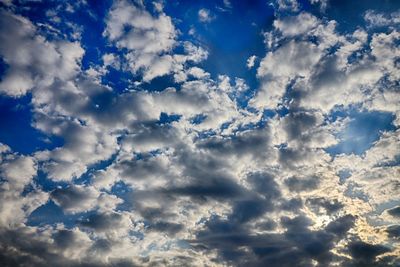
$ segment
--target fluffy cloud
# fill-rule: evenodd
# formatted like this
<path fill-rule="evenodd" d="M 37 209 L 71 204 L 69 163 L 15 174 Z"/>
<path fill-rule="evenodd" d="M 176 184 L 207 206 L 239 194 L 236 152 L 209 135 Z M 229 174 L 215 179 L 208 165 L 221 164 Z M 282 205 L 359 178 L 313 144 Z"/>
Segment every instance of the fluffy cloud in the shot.
<path fill-rule="evenodd" d="M 73 43 L 65 41 L 61 41 L 53 43 L 47 42 L 44 38 L 37 34 L 36 27 L 28 20 L 20 16 L 1 10 L 0 33 L 0 54 L 7 66 L 6 72 L 0 84 L 0 91 L 11 96 L 21 96 L 33 88 L 50 85 L 56 79 L 64 80 L 73 77 L 80 68 L 79 63 L 83 55 L 83 50 L 78 43 Z"/>
<path fill-rule="evenodd" d="M 210 14 L 210 10 L 203 8 L 198 11 L 198 18 L 200 22 L 206 23 L 210 22 L 215 18 Z"/>
<path fill-rule="evenodd" d="M 113 5 L 108 15 L 106 22 L 107 26 L 103 34 L 120 49 L 128 49 L 129 53 L 125 55 L 130 70 L 134 73 L 143 72 L 143 81 L 148 82 L 157 77 L 169 74 L 175 74 L 177 82 L 182 79 L 183 64 L 187 61 L 197 61 L 207 57 L 207 53 L 200 48 L 197 48 L 197 53 L 193 53 L 195 48 L 189 42 L 185 43 L 186 55 L 173 55 L 172 50 L 178 45 L 177 38 L 177 32 L 172 22 L 171 18 L 162 12 L 154 16 L 148 12 L 139 5 L 137 6 L 126 1 L 116 1 Z"/>
<path fill-rule="evenodd" d="M 205 32 L 216 30 L 198 22 L 211 23 L 215 9 L 194 9 L 193 26 L 166 12 L 172 10 L 168 3 L 147 3 L 118 0 L 102 13 L 91 13 L 90 19 L 101 25 L 93 34 L 100 44 L 94 48 L 86 41 L 91 28 L 83 29 L 81 43 L 64 40 L 67 35 L 48 35 L 33 16 L 30 20 L 2 8 L 0 22 L 0 54 L 6 66 L 1 78 L 0 89 L 5 95 L 19 97 L 28 93 L 31 127 L 50 139 L 59 138 L 60 144 L 45 144 L 26 156 L 13 151 L 13 144 L 0 144 L 0 263 L 6 266 L 329 266 L 389 266 L 397 264 L 399 229 L 398 183 L 400 142 L 399 138 L 398 49 L 399 33 L 392 25 L 396 24 L 396 12 L 380 16 L 376 11 L 368 11 L 363 18 L 370 24 L 343 31 L 339 21 L 329 20 L 328 1 L 310 1 L 321 6 L 322 13 L 313 14 L 302 11 L 304 2 L 277 0 L 274 17 L 264 29 L 265 45 L 264 56 L 251 50 L 246 63 L 248 69 L 256 67 L 256 76 L 239 62 L 247 73 L 241 77 L 232 77 L 215 71 L 206 60 L 210 53 L 212 61 L 219 56 L 214 47 L 197 35 L 185 35 L 186 29 L 201 26 Z M 351 125 L 352 113 L 373 111 L 391 115 L 390 125 L 379 131 L 365 150 L 357 154 L 335 153 L 334 146 L 343 143 L 341 134 Z M 46 13 L 50 24 L 64 31 L 54 14 L 68 21 L 79 13 L 78 5 L 90 7 L 84 2 L 73 6 L 62 5 Z M 234 14 L 236 6 L 224 0 L 227 16 Z M 27 15 L 15 5 L 11 10 Z"/>
<path fill-rule="evenodd" d="M 1 204 L 0 207 L 0 228 L 5 227 L 14 227 L 22 224 L 26 221 L 26 217 L 37 208 L 45 203 L 48 197 L 46 193 L 42 192 L 40 189 L 36 189 L 33 180 L 37 173 L 37 165 L 33 157 L 23 156 L 13 153 L 9 149 L 0 155 L 0 193 Z M 28 190 L 24 195 L 23 193 L 29 186 L 33 186 L 33 190 Z"/>
<path fill-rule="evenodd" d="M 310 31 L 318 25 L 318 21 L 317 18 L 308 13 L 302 13 L 297 16 L 291 17 L 286 18 L 282 20 L 275 20 L 273 24 L 275 28 L 281 32 L 283 36 L 288 37 L 305 34 L 306 33 Z"/>

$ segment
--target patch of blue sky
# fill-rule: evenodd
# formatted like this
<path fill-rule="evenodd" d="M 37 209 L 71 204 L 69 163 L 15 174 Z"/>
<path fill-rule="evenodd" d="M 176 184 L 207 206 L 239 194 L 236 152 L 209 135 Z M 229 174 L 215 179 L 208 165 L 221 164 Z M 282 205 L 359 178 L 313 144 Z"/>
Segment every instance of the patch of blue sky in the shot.
<path fill-rule="evenodd" d="M 41 206 L 31 213 L 27 220 L 26 225 L 31 226 L 43 226 L 50 225 L 54 226 L 57 224 L 63 224 L 67 228 L 71 228 L 75 227 L 77 222 L 83 220 L 92 214 L 95 214 L 95 211 L 91 211 L 87 212 L 72 214 L 68 213 L 68 214 L 64 213 L 62 208 L 57 205 L 50 199 L 47 203 Z"/>
<path fill-rule="evenodd" d="M 160 117 L 158 123 L 161 124 L 168 124 L 177 121 L 179 121 L 182 116 L 181 115 L 173 114 L 169 114 L 162 112 L 161 111 Z"/>
<path fill-rule="evenodd" d="M 337 111 L 332 114 L 332 117 L 347 117 L 351 120 L 346 127 L 336 136 L 341 140 L 338 144 L 330 147 L 325 150 L 331 155 L 344 154 L 352 154 L 361 155 L 373 145 L 379 138 L 384 131 L 393 131 L 397 128 L 393 124 L 394 115 L 391 113 L 374 111 L 370 112 L 351 110 L 347 111 Z"/>
<path fill-rule="evenodd" d="M 351 171 L 348 169 L 344 169 L 340 170 L 337 174 L 339 177 L 339 183 L 341 184 L 345 183 L 346 180 L 350 177 L 351 177 Z"/>
<path fill-rule="evenodd" d="M 195 125 L 201 124 L 207 117 L 208 116 L 203 114 L 199 114 L 197 115 L 196 115 L 190 119 L 190 122 Z"/>
<path fill-rule="evenodd" d="M 69 186 L 69 183 L 65 181 L 55 181 L 47 177 L 47 174 L 40 170 L 39 170 L 37 174 L 33 179 L 33 181 L 37 187 L 38 185 L 40 189 L 46 192 L 49 192 L 54 190 L 57 188 L 64 188 Z"/>
<path fill-rule="evenodd" d="M 122 181 L 117 181 L 112 187 L 110 191 L 110 193 L 114 195 L 123 200 L 123 202 L 117 205 L 115 210 L 118 211 L 127 211 L 132 210 L 133 206 L 132 199 L 132 194 L 134 194 L 135 193 L 133 188 Z"/>
<path fill-rule="evenodd" d="M 113 154 L 110 158 L 96 163 L 88 167 L 88 169 L 85 173 L 78 177 L 77 177 L 73 180 L 74 184 L 82 185 L 86 185 L 91 183 L 92 182 L 93 174 L 94 172 L 105 169 L 110 165 L 116 160 L 117 154 Z"/>
<path fill-rule="evenodd" d="M 55 136 L 48 136 L 33 127 L 32 126 L 33 118 L 31 108 L 31 94 L 26 94 L 28 95 L 18 98 L 12 98 L 4 96 L 0 96 L 0 142 L 6 144 L 14 151 L 23 154 L 30 154 L 38 150 L 52 149 L 63 145 L 63 139 Z"/>
<path fill-rule="evenodd" d="M 351 33 L 355 31 L 359 26 L 364 24 L 364 15 L 366 11 L 372 9 L 376 12 L 389 13 L 400 8 L 400 1 L 394 0 L 385 0 L 381 1 L 371 0 L 358 1 L 338 0 L 330 0 L 328 4 L 329 4 L 329 8 L 323 13 L 328 19 L 331 19 L 342 22 L 337 25 L 337 29 L 341 32 L 346 33 Z M 357 12 L 353 11 L 357 10 Z"/>
<path fill-rule="evenodd" d="M 344 195 L 353 199 L 357 198 L 365 202 L 368 202 L 369 200 L 369 196 L 360 189 L 356 184 L 352 183 L 350 183 L 346 189 L 344 193 Z"/>
<path fill-rule="evenodd" d="M 221 10 L 224 6 L 222 1 L 200 1 L 196 2 L 186 1 L 171 2 L 166 4 L 165 9 L 167 13 L 178 21 L 177 26 L 181 33 L 181 39 L 190 40 L 203 46 L 208 50 L 209 54 L 208 59 L 197 65 L 208 71 L 213 79 L 217 79 L 219 75 L 228 75 L 232 79 L 235 77 L 243 78 L 251 89 L 248 93 L 251 94 L 251 90 L 258 87 L 258 81 L 255 75 L 255 69 L 249 70 L 246 65 L 247 60 L 250 56 L 255 55 L 261 58 L 265 56 L 265 49 L 264 38 L 261 32 L 271 28 L 274 15 L 273 8 L 265 1 L 231 1 L 232 8 Z M 198 17 L 198 12 L 201 9 L 209 9 L 211 21 L 207 22 L 201 22 Z M 179 21 L 185 21 L 185 23 L 179 23 Z M 194 31 L 194 35 L 188 33 Z"/>
<path fill-rule="evenodd" d="M 177 84 L 176 84 L 173 78 L 173 75 L 163 75 L 165 76 L 160 76 L 155 78 L 150 81 L 141 83 L 138 87 L 139 90 L 143 90 L 151 92 L 157 92 L 165 90 L 167 88 L 171 87 L 177 89 L 178 92 L 180 88 Z"/>

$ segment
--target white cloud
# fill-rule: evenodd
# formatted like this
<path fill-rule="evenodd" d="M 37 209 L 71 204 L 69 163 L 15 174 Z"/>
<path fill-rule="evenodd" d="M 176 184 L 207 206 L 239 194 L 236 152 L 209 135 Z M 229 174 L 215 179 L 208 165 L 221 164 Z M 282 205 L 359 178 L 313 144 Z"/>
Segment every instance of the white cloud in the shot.
<path fill-rule="evenodd" d="M 286 91 L 286 86 L 289 84 L 290 80 L 300 76 L 306 78 L 310 75 L 313 68 L 322 55 L 322 51 L 314 44 L 306 42 L 297 42 L 292 40 L 275 51 L 269 53 L 261 60 L 260 65 L 257 70 L 257 76 L 263 81 L 260 89 L 250 103 L 258 108 L 266 107 L 274 109 L 278 104 Z"/>
<path fill-rule="evenodd" d="M 141 7 L 138 7 L 125 1 L 115 1 L 108 15 L 106 22 L 106 28 L 103 34 L 111 41 L 116 43 L 117 47 L 121 48 L 125 48 L 130 51 L 126 56 L 128 60 L 131 71 L 136 73 L 140 70 L 144 71 L 146 81 L 150 80 L 155 77 L 167 74 L 171 71 L 171 60 L 166 60 L 171 57 L 165 55 L 160 57 L 160 55 L 170 52 L 176 44 L 176 31 L 174 26 L 170 17 L 162 13 L 155 17 Z M 158 66 L 154 67 L 155 62 Z M 160 60 L 165 63 L 159 63 Z"/>
<path fill-rule="evenodd" d="M 250 69 L 254 67 L 256 59 L 257 59 L 257 56 L 254 55 L 250 56 L 247 60 L 246 66 Z"/>
<path fill-rule="evenodd" d="M 232 8 L 232 3 L 228 0 L 223 0 L 223 3 L 226 8 Z"/>
<path fill-rule="evenodd" d="M 258 251 L 278 245 L 284 257 L 276 260 L 280 266 L 292 266 L 300 262 L 296 255 L 300 254 L 305 265 L 345 265 L 352 255 L 344 247 L 353 245 L 347 237 L 386 242 L 387 236 L 379 235 L 369 220 L 378 218 L 384 226 L 387 220 L 376 212 L 399 194 L 397 177 L 398 173 L 399 130 L 380 133 L 380 138 L 362 155 L 330 155 L 324 149 L 338 143 L 337 136 L 349 119 L 333 119 L 332 112 L 340 104 L 340 112 L 350 106 L 399 114 L 399 99 L 396 87 L 399 76 L 397 65 L 399 32 L 392 30 L 375 34 L 360 28 L 346 34 L 339 34 L 335 21 L 321 20 L 307 13 L 286 17 L 278 13 L 273 30 L 266 34 L 266 55 L 261 60 L 256 72 L 261 86 L 250 101 L 251 106 L 243 109 L 237 102 L 254 91 L 245 79 L 220 75 L 216 79 L 202 67 L 194 65 L 208 58 L 208 51 L 190 42 L 181 41 L 172 19 L 165 14 L 160 4 L 155 3 L 155 12 L 148 12 L 140 2 L 116 1 L 107 16 L 104 37 L 119 49 L 118 53 L 101 55 L 102 63 L 84 71 L 79 68 L 83 52 L 80 43 L 46 40 L 38 35 L 32 23 L 21 17 L 7 13 L 0 20 L 9 23 L 14 31 L 7 34 L 18 44 L 2 43 L 0 47 L 15 73 L 5 73 L 13 87 L 7 94 L 17 96 L 32 90 L 32 126 L 50 136 L 55 135 L 63 140 L 62 146 L 25 155 L 14 154 L 8 146 L 0 143 L 0 254 L 33 265 L 89 265 L 192 266 L 237 264 L 260 266 L 268 265 L 269 257 L 260 257 Z M 27 221 L 32 211 L 47 202 L 50 197 L 64 212 L 66 216 L 79 216 L 72 228 L 63 224 L 28 226 Z M 100 83 L 111 66 L 118 69 L 128 65 L 130 71 L 142 77 L 133 90 L 118 91 Z M 143 91 L 139 85 L 164 75 L 172 75 L 177 83 L 174 87 Z M 62 185 L 46 193 L 35 183 L 38 170 L 42 176 Z M 296 11 L 302 7 L 296 1 L 278 1 L 281 10 Z M 161 112 L 180 117 L 174 122 L 159 122 Z M 322 252 L 309 258 L 310 248 L 320 246 Z M 256 56 L 251 56 L 246 63 L 249 68 L 255 67 Z M 340 179 L 339 172 L 347 169 L 351 176 Z M 240 255 L 241 260 L 233 263 L 227 255 Z M 87 172 L 83 185 L 75 184 L 80 176 Z M 173 48 L 178 47 L 184 52 L 176 54 Z M 4 250 L 4 244 L 13 249 Z M 17 80 L 25 86 L 18 87 Z M 294 237 L 301 236 L 301 243 Z"/>
<path fill-rule="evenodd" d="M 53 129 L 55 134 L 61 135 L 65 139 L 65 143 L 63 147 L 55 148 L 54 150 L 37 152 L 35 156 L 39 161 L 43 162 L 43 170 L 47 172 L 49 178 L 59 181 L 62 180 L 68 181 L 80 176 L 87 171 L 88 166 L 102 160 L 106 160 L 115 152 L 118 147 L 115 137 L 105 132 L 93 129 L 89 127 L 80 125 L 77 121 L 71 122 L 64 122 L 57 129 Z"/>
<path fill-rule="evenodd" d="M 281 32 L 283 36 L 288 36 L 288 37 L 297 35 L 301 35 L 307 33 L 311 30 L 315 28 L 319 23 L 317 18 L 312 15 L 311 14 L 302 12 L 298 15 L 293 17 L 287 17 L 282 20 L 275 20 L 273 24 L 275 28 Z"/>
<path fill-rule="evenodd" d="M 173 74 L 176 82 L 182 82 L 186 80 L 185 69 L 185 63 L 189 61 L 197 63 L 207 58 L 208 54 L 203 48 L 194 46 L 191 42 L 183 42 L 184 54 L 174 54 L 173 49 L 180 44 L 177 40 L 177 32 L 171 18 L 163 13 L 153 16 L 145 10 L 143 6 L 136 6 L 123 0 L 114 2 L 106 21 L 107 26 L 103 34 L 121 50 L 125 49 L 129 50 L 124 55 L 129 70 L 135 74 L 139 73 L 143 74 L 143 81 L 148 82 L 157 77 Z"/>
<path fill-rule="evenodd" d="M 1 163 L 0 172 L 1 176 L 5 178 L 8 183 L 8 187 L 13 190 L 22 191 L 23 189 L 31 180 L 36 174 L 37 168 L 36 164 L 33 158 L 29 157 L 19 156 L 13 156 L 9 155 L 11 156 L 5 158 Z"/>
<path fill-rule="evenodd" d="M 369 27 L 377 27 L 392 26 L 392 27 L 397 24 L 400 24 L 400 12 L 395 12 L 387 14 L 383 13 L 380 13 L 373 10 L 367 10 L 364 15 L 364 19 L 368 24 Z"/>
<path fill-rule="evenodd" d="M 300 4 L 296 1 L 298 0 L 278 0 L 277 2 L 279 11 L 280 10 L 287 10 L 298 11 L 300 7 Z"/>
<path fill-rule="evenodd" d="M 26 217 L 33 211 L 47 201 L 48 195 L 39 189 L 35 189 L 30 192 L 27 192 L 22 198 L 22 193 L 27 186 L 34 185 L 33 180 L 37 173 L 37 164 L 33 157 L 16 155 L 9 148 L 0 155 L 0 176 L 2 180 L 0 183 L 0 229 L 3 227 L 15 227 L 22 224 L 26 221 Z"/>
<path fill-rule="evenodd" d="M 215 19 L 216 18 L 212 16 L 210 12 L 210 10 L 203 8 L 198 11 L 198 17 L 199 21 L 204 23 L 208 23 Z"/>
<path fill-rule="evenodd" d="M 8 67 L 4 76 L 0 84 L 0 91 L 5 94 L 16 97 L 24 95 L 28 91 L 36 87 L 48 86 L 56 79 L 60 79 L 64 80 L 72 78 L 80 68 L 79 64 L 84 52 L 78 43 L 73 43 L 65 41 L 61 41 L 52 43 L 47 41 L 42 37 L 36 34 L 36 28 L 30 21 L 20 16 L 11 14 L 3 10 L 1 11 L 0 32 L 0 53 Z"/>
<path fill-rule="evenodd" d="M 329 4 L 329 0 L 310 0 L 311 4 L 319 4 L 320 6 L 320 10 L 324 12 L 325 12 L 325 11 L 327 8 Z"/>
<path fill-rule="evenodd" d="M 69 187 L 63 188 L 58 188 L 51 192 L 50 196 L 53 201 L 62 208 L 65 213 L 73 213 L 86 212 L 95 209 L 95 208 L 101 211 L 111 211 L 115 209 L 118 204 L 122 203 L 122 200 L 113 195 L 110 195 L 106 193 L 97 191 L 94 187 L 89 186 L 71 185 Z"/>

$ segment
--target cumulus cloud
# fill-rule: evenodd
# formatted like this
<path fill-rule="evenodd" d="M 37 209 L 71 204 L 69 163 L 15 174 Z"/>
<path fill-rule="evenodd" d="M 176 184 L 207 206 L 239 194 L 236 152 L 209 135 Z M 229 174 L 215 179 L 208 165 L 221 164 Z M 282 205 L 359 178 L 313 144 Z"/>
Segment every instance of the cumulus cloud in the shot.
<path fill-rule="evenodd" d="M 2 58 L 0 90 L 4 95 L 0 102 L 14 107 L 13 112 L 25 105 L 35 149 L 25 154 L 18 153 L 14 142 L 0 144 L 0 263 L 5 266 L 313 266 L 396 266 L 399 253 L 398 199 L 400 100 L 398 89 L 399 33 L 395 27 L 398 13 L 369 10 L 363 15 L 367 24 L 343 30 L 347 24 L 330 18 L 328 1 L 310 1 L 321 6 L 306 12 L 299 1 L 275 1 L 274 16 L 256 32 L 265 38 L 264 56 L 257 50 L 234 52 L 243 71 L 236 78 L 231 72 L 237 66 L 226 66 L 226 73 L 218 73 L 213 61 L 226 62 L 217 49 L 236 47 L 226 43 L 214 45 L 212 39 L 222 20 L 235 14 L 236 5 L 228 1 L 221 2 L 228 11 L 216 19 L 213 7 L 182 10 L 170 3 L 115 0 L 107 10 L 95 10 L 87 3 L 61 5 L 47 12 L 44 20 L 61 34 L 51 34 L 31 12 L 29 3 L 18 3 L 0 10 L 0 54 Z M 355 132 L 350 143 L 369 135 L 371 141 L 361 153 L 340 153 L 333 148 L 343 142 L 343 133 L 350 129 Z M 390 118 L 384 128 L 369 132 L 369 117 L 360 119 L 367 132 L 349 127 L 359 112 L 365 114 L 383 114 Z M 93 15 L 82 22 L 82 38 L 71 38 L 70 28 L 63 28 L 56 16 L 72 24 L 81 13 L 78 4 Z M 194 36 L 184 34 L 195 27 L 201 27 Z M 193 26 L 187 17 L 189 13 L 194 15 Z M 91 31 L 93 22 L 101 26 Z M 173 6 L 176 13 L 167 14 Z"/>
<path fill-rule="evenodd" d="M 275 28 L 281 32 L 283 36 L 288 37 L 297 35 L 301 35 L 308 32 L 314 28 L 318 25 L 318 21 L 317 18 L 308 13 L 302 13 L 297 16 L 291 17 L 286 18 L 282 20 L 275 20 L 273 24 Z"/>
<path fill-rule="evenodd" d="M 23 194 L 27 187 L 35 185 L 33 179 L 37 174 L 37 164 L 33 157 L 18 155 L 7 148 L 0 156 L 0 197 L 1 201 L 0 210 L 0 228 L 7 227 L 14 227 L 22 224 L 26 221 L 26 217 L 30 215 L 31 212 L 46 202 L 48 197 L 47 194 L 39 189 L 32 190 L 24 194 Z"/>
<path fill-rule="evenodd" d="M 253 55 L 254 56 L 250 56 L 247 60 L 246 66 L 250 69 L 254 67 L 255 63 L 255 61 L 257 58 L 257 56 Z"/>
<path fill-rule="evenodd" d="M 125 58 L 128 64 L 128 69 L 134 73 L 143 73 L 143 81 L 148 82 L 157 77 L 175 73 L 175 79 L 178 81 L 184 80 L 183 64 L 187 61 L 199 61 L 207 57 L 207 52 L 203 49 L 194 47 L 192 43 L 186 42 L 184 45 L 186 54 L 180 55 L 174 55 L 172 50 L 178 45 L 177 38 L 177 32 L 171 18 L 162 12 L 155 16 L 146 11 L 142 6 L 133 4 L 126 1 L 115 1 L 106 19 L 106 28 L 103 34 L 120 49 L 128 49 L 129 53 L 125 54 Z"/>
<path fill-rule="evenodd" d="M 396 25 L 400 23 L 400 14 L 399 12 L 395 12 L 388 14 L 380 13 L 373 10 L 369 10 L 365 12 L 364 17 L 365 21 L 369 24 L 370 27 L 375 27 L 392 26 Z"/>
<path fill-rule="evenodd" d="M 198 18 L 200 22 L 207 23 L 211 22 L 211 21 L 215 18 L 211 15 L 210 10 L 203 8 L 198 11 Z"/>
<path fill-rule="evenodd" d="M 6 72 L 0 84 L 0 91 L 4 94 L 12 96 L 21 96 L 33 88 L 50 85 L 56 79 L 68 79 L 74 76 L 80 68 L 79 64 L 84 52 L 78 43 L 73 43 L 66 41 L 62 41 L 53 43 L 47 42 L 44 38 L 37 34 L 36 27 L 27 19 L 4 10 L 1 10 L 0 33 L 0 54 L 7 66 Z"/>

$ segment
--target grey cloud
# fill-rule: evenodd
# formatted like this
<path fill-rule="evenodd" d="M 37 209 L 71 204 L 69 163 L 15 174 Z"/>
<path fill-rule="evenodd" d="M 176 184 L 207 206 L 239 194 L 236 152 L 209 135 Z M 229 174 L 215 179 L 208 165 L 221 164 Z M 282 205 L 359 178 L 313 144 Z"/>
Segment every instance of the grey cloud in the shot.
<path fill-rule="evenodd" d="M 8 68 L 0 85 L 0 92 L 18 97 L 32 89 L 33 127 L 49 135 L 57 135 L 64 140 L 64 146 L 49 150 L 38 151 L 32 156 L 10 155 L 0 144 L 1 184 L 0 266 L 181 266 L 214 265 L 287 267 L 298 266 L 395 266 L 396 259 L 383 254 L 392 250 L 380 244 L 370 244 L 360 241 L 357 236 L 363 229 L 355 222 L 365 215 L 364 205 L 390 200 L 394 181 L 381 188 L 378 201 L 373 196 L 375 190 L 369 190 L 368 204 L 346 193 L 350 183 L 366 193 L 370 185 L 358 177 L 372 177 L 370 160 L 375 164 L 393 157 L 375 152 L 362 157 L 356 155 L 331 158 L 323 149 L 333 142 L 330 133 L 340 127 L 326 119 L 335 105 L 361 104 L 363 108 L 379 108 L 373 99 L 377 95 L 393 100 L 389 112 L 397 112 L 395 89 L 388 95 L 381 95 L 382 85 L 375 83 L 385 76 L 394 88 L 397 84 L 395 63 L 397 32 L 374 34 L 369 49 L 361 50 L 368 40 L 368 34 L 361 30 L 345 35 L 336 34 L 334 21 L 326 22 L 304 12 L 295 17 L 286 18 L 278 14 L 274 25 L 285 37 L 272 32 L 268 51 L 256 72 L 262 84 L 251 101 L 252 108 L 242 109 L 229 97 L 239 89 L 230 86 L 227 76 L 215 81 L 201 69 L 186 63 L 197 63 L 207 57 L 207 52 L 187 42 L 181 42 L 172 20 L 160 7 L 151 14 L 139 2 L 115 1 L 107 15 L 104 36 L 124 54 L 125 65 L 135 74 L 143 74 L 142 81 L 169 74 L 175 74 L 176 87 L 158 91 L 140 91 L 140 86 L 122 93 L 101 83 L 100 74 L 97 80 L 79 69 L 83 51 L 79 43 L 55 42 L 38 38 L 35 27 L 28 20 L 3 10 L 0 18 L 0 52 Z M 40 227 L 24 225 L 30 212 L 47 201 L 48 194 L 36 189 L 32 179 L 38 169 L 54 181 L 66 180 L 72 183 L 69 187 L 54 189 L 49 197 L 67 213 L 82 213 L 70 230 L 63 225 Z M 82 186 L 72 184 L 93 165 L 105 180 Z M 335 179 L 334 173 L 346 164 L 351 166 L 352 177 L 331 190 L 335 180 L 324 180 L 324 175 Z M 399 239 L 399 225 L 385 225 L 382 236 L 393 242 Z M 158 121 L 161 113 L 181 115 L 179 121 L 163 124 Z M 376 175 L 397 174 L 396 166 L 389 165 L 377 168 Z M 260 121 L 264 108 L 273 108 L 275 117 Z M 295 1 L 277 1 L 280 7 L 300 8 Z M 393 220 L 400 216 L 400 206 L 387 211 Z M 326 225 L 312 219 L 314 215 L 328 217 L 330 222 Z M 198 124 L 190 123 L 191 118 L 202 115 L 206 119 Z M 183 46 L 184 54 L 174 55 L 174 46 Z M 114 190 L 124 198 L 124 205 L 116 206 L 123 201 L 110 193 Z M 127 186 L 126 193 L 119 192 L 118 181 Z M 23 187 L 32 184 L 33 192 L 23 192 Z M 396 137 L 383 147 L 395 147 Z M 376 180 L 386 182 L 385 177 L 369 181 L 374 188 Z M 251 91 L 242 81 L 240 85 L 246 93 Z M 17 61 L 25 54 L 29 55 L 24 62 Z M 370 107 L 360 103 L 370 99 Z M 185 75 L 192 75 L 194 80 L 187 81 Z M 361 57 L 352 57 L 361 52 Z"/>
<path fill-rule="evenodd" d="M 354 225 L 354 224 L 356 218 L 354 216 L 350 215 L 346 215 L 342 217 L 341 217 L 338 219 L 329 223 L 326 228 L 327 231 L 336 235 L 340 237 L 343 237 Z"/>
<path fill-rule="evenodd" d="M 400 225 L 392 225 L 388 227 L 387 226 L 386 232 L 388 233 L 389 237 L 396 239 L 400 239 Z"/>
<path fill-rule="evenodd" d="M 169 124 L 162 124 L 152 121 L 132 125 L 130 130 L 131 134 L 129 134 L 123 137 L 122 147 L 128 151 L 130 150 L 134 151 L 145 152 L 162 148 L 174 146 L 175 143 L 180 142 L 179 137 L 179 133 L 177 129 L 173 126 Z"/>
<path fill-rule="evenodd" d="M 285 179 L 285 183 L 291 191 L 299 192 L 302 191 L 308 191 L 316 189 L 319 185 L 319 178 L 315 176 L 313 177 L 300 178 L 298 177 L 291 177 L 286 180 Z"/>
<path fill-rule="evenodd" d="M 119 161 L 115 168 L 120 171 L 121 178 L 128 182 L 129 182 L 129 179 L 136 180 L 142 180 L 150 178 L 155 178 L 167 175 L 168 174 L 168 170 L 166 165 L 155 157 L 145 157 L 142 159 L 134 160 L 136 159 Z"/>
<path fill-rule="evenodd" d="M 335 199 L 331 200 L 321 197 L 317 197 L 319 198 L 308 198 L 306 201 L 306 205 L 312 209 L 315 213 L 320 214 L 324 213 L 331 214 L 337 211 L 338 211 L 344 207 L 344 205 L 337 200 Z"/>
<path fill-rule="evenodd" d="M 348 247 L 350 254 L 354 259 L 349 265 L 350 266 L 387 266 L 386 264 L 381 264 L 381 260 L 377 260 L 376 257 L 391 250 L 386 247 L 381 245 L 374 245 L 370 244 L 360 241 L 355 241 L 350 243 Z"/>
<path fill-rule="evenodd" d="M 8 267 L 22 266 L 33 267 L 59 266 L 62 267 L 74 266 L 81 267 L 101 267 L 114 266 L 116 265 L 102 263 L 94 259 L 84 258 L 78 259 L 69 258 L 64 256 L 61 251 L 68 249 L 74 249 L 74 246 L 78 245 L 75 249 L 79 250 L 79 243 L 75 242 L 77 240 L 75 234 L 69 230 L 64 230 L 54 231 L 53 235 L 54 239 L 43 236 L 39 237 L 37 232 L 27 228 L 17 228 L 19 229 L 9 230 L 2 229 L 0 232 L 0 239 L 8 246 L 0 246 L 0 262 L 1 266 Z M 128 266 L 134 266 L 133 264 Z"/>
<path fill-rule="evenodd" d="M 220 136 L 211 137 L 207 139 L 199 141 L 196 145 L 200 148 L 205 149 L 219 153 L 229 155 L 233 154 L 239 156 L 239 157 L 245 154 L 249 154 L 254 156 L 255 158 L 259 158 L 266 157 L 269 151 L 270 135 L 268 127 L 263 128 L 257 128 L 241 132 L 235 135 L 227 137 L 218 137 Z"/>
<path fill-rule="evenodd" d="M 264 172 L 251 172 L 253 173 L 249 173 L 246 177 L 247 181 L 251 184 L 253 190 L 257 191 L 258 192 L 264 196 L 265 198 L 270 200 L 278 198 L 281 195 L 278 184 L 276 183 L 274 175 Z"/>
<path fill-rule="evenodd" d="M 205 200 L 207 197 L 219 199 L 228 199 L 240 196 L 244 190 L 230 179 L 223 176 L 219 176 L 214 174 L 210 174 L 213 176 L 204 176 L 203 182 L 202 180 L 196 181 L 191 184 L 186 186 L 174 187 L 162 191 L 167 194 L 173 194 L 192 197 L 195 200 Z"/>
<path fill-rule="evenodd" d="M 114 228 L 118 228 L 120 225 L 122 219 L 122 215 L 117 213 L 95 213 L 82 220 L 79 221 L 78 224 L 83 227 L 86 227 L 92 229 L 96 231 L 106 231 Z"/>
<path fill-rule="evenodd" d="M 313 259 L 323 266 L 328 266 L 334 262 L 341 262 L 343 259 L 334 256 L 331 250 L 352 225 L 352 219 L 348 216 L 342 217 L 328 225 L 326 229 L 318 231 L 312 231 L 307 228 L 313 222 L 304 216 L 300 216 L 292 219 L 284 216 L 281 220 L 282 225 L 287 229 L 283 234 L 252 234 L 250 230 L 245 226 L 241 224 L 223 220 L 221 218 L 215 217 L 206 223 L 207 228 L 199 232 L 196 239 L 191 241 L 197 249 L 216 249 L 219 251 L 220 261 L 237 266 L 310 266 Z M 245 247 L 249 249 L 241 250 L 240 247 Z"/>
<path fill-rule="evenodd" d="M 160 232 L 167 233 L 170 235 L 173 235 L 180 231 L 184 229 L 184 227 L 182 224 L 170 222 L 163 221 L 159 221 L 159 222 L 152 223 L 148 228 L 148 230 L 152 231 L 156 231 Z"/>
<path fill-rule="evenodd" d="M 395 217 L 400 217 L 400 206 L 396 206 L 398 207 L 395 207 L 391 209 L 387 210 L 387 212 L 391 215 Z"/>
<path fill-rule="evenodd" d="M 228 217 L 228 219 L 234 221 L 232 222 L 244 223 L 260 216 L 273 209 L 272 203 L 258 198 L 253 198 L 255 199 L 250 199 L 242 200 L 238 201 L 233 204 L 232 214 Z"/>
<path fill-rule="evenodd" d="M 73 213 L 85 211 L 94 207 L 97 203 L 96 204 L 97 197 L 97 193 L 92 189 L 79 186 L 72 185 L 68 187 L 56 189 L 52 191 L 50 195 L 51 199 L 65 211 Z"/>

